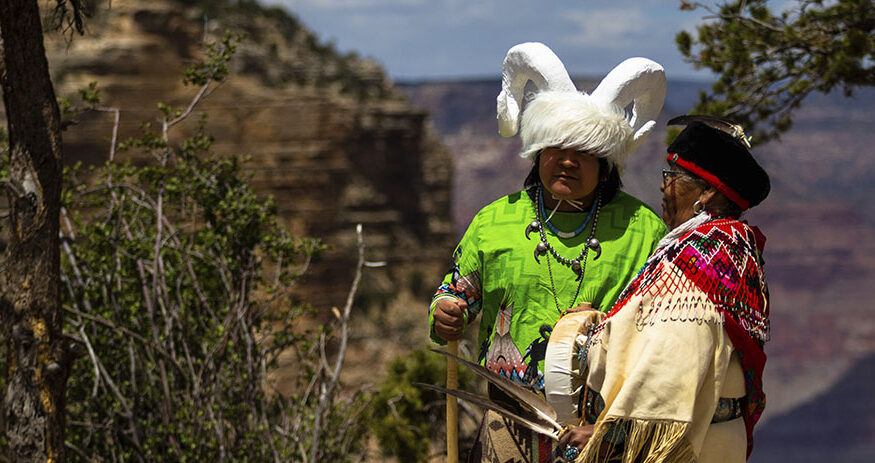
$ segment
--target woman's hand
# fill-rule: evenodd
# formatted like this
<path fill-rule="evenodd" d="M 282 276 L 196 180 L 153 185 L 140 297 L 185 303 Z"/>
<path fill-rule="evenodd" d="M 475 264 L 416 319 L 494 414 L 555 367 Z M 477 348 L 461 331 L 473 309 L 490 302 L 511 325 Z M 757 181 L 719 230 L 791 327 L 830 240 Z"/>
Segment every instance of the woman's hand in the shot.
<path fill-rule="evenodd" d="M 590 425 L 583 425 L 581 426 L 569 426 L 560 436 L 557 446 L 557 451 L 558 455 L 563 457 L 570 456 L 570 460 L 574 460 L 579 453 L 587 444 L 593 434 L 594 426 Z M 569 451 L 571 448 L 576 449 L 577 452 Z"/>
<path fill-rule="evenodd" d="M 592 307 L 591 302 L 581 302 L 575 308 L 568 309 L 568 313 L 586 312 L 586 315 L 581 320 L 578 331 L 579 334 L 587 335 L 591 327 L 599 324 L 604 319 L 605 315 L 604 313 Z"/>
<path fill-rule="evenodd" d="M 455 299 L 445 298 L 437 301 L 434 312 L 434 325 L 435 333 L 441 338 L 447 341 L 453 341 L 461 338 L 464 330 L 464 314 L 467 307 L 467 303 L 460 299 Z"/>
<path fill-rule="evenodd" d="M 597 309 L 593 307 L 591 302 L 585 301 L 579 303 L 576 307 L 568 309 L 567 312 L 572 313 L 584 311 L 597 311 Z"/>

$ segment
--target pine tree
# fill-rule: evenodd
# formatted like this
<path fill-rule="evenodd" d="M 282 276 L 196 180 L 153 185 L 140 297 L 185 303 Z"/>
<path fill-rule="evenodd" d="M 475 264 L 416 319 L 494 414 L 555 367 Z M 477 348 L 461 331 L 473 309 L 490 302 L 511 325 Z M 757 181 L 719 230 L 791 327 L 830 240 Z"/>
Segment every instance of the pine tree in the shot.
<path fill-rule="evenodd" d="M 8 176 L 5 182 L 10 220 L 6 257 L 0 278 L 0 322 L 4 344 L 6 389 L 3 399 L 3 425 L 9 462 L 64 462 L 64 419 L 66 382 L 72 358 L 62 333 L 64 319 L 60 301 L 59 218 L 62 176 L 60 115 L 46 60 L 40 11 L 36 0 L 8 0 L 0 3 L 0 36 L 2 40 L 2 67 L 0 77 L 7 119 L 9 152 Z M 62 29 L 83 31 L 80 0 L 56 0 L 55 17 Z"/>
<path fill-rule="evenodd" d="M 731 117 L 753 132 L 753 143 L 759 143 L 777 137 L 791 127 L 793 112 L 811 92 L 828 93 L 838 88 L 849 98 L 858 87 L 875 85 L 875 4 L 870 0 L 799 0 L 789 9 L 777 14 L 767 5 L 768 0 L 734 0 L 711 6 L 685 0 L 680 3 L 683 10 L 703 9 L 711 13 L 706 22 L 697 27 L 695 36 L 685 31 L 676 35 L 677 46 L 686 59 L 698 68 L 708 68 L 719 76 L 709 93 L 702 92 L 693 112 Z"/>

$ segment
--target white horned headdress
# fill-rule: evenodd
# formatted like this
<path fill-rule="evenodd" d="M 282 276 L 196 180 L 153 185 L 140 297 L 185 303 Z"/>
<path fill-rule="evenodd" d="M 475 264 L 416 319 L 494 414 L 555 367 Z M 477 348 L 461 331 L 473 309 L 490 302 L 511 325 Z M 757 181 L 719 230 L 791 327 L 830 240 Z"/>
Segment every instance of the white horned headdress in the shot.
<path fill-rule="evenodd" d="M 549 147 L 572 148 L 588 151 L 605 158 L 619 170 L 624 167 L 626 155 L 635 151 L 654 128 L 666 95 L 666 82 L 664 70 L 657 62 L 644 58 L 630 58 L 622 62 L 603 78 L 592 94 L 577 91 L 564 65 L 552 50 L 542 43 L 529 42 L 514 46 L 508 52 L 503 63 L 502 90 L 497 99 L 497 116 L 500 134 L 504 137 L 512 137 L 519 131 L 523 146 L 520 156 L 531 160 L 541 149 Z M 520 114 L 526 83 L 531 80 L 538 90 L 527 104 L 520 122 Z M 631 104 L 631 113 L 627 116 L 625 108 Z"/>

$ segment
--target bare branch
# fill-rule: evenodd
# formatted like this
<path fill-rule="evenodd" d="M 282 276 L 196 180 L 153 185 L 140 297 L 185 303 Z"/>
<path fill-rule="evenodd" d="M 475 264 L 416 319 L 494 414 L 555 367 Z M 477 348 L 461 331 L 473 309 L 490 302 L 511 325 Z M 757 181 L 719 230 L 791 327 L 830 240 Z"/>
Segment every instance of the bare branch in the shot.
<path fill-rule="evenodd" d="M 115 158 L 115 154 L 118 142 L 118 131 L 120 123 L 120 112 L 119 108 L 98 106 L 100 107 L 91 108 L 95 111 L 104 112 L 108 112 L 113 114 L 113 120 L 112 133 L 110 143 L 109 158 L 109 162 L 114 162 Z M 111 180 L 109 183 L 111 186 Z"/>
<path fill-rule="evenodd" d="M 364 253 L 365 249 L 361 224 L 357 224 L 356 229 L 358 256 L 358 261 L 355 274 L 340 320 L 341 331 L 340 344 L 335 362 L 334 369 L 331 373 L 329 383 L 320 396 L 318 405 L 316 409 L 312 443 L 310 451 L 310 461 L 317 461 L 323 414 L 333 396 L 338 383 L 348 341 L 348 323 L 355 295 L 357 291 L 365 261 Z"/>
<path fill-rule="evenodd" d="M 121 327 L 102 317 L 95 315 L 84 313 L 68 306 L 63 306 L 63 309 L 80 317 L 103 325 L 126 336 L 128 336 L 140 342 L 151 349 L 153 349 L 163 356 L 173 364 L 175 368 L 184 374 L 183 369 L 168 352 L 158 345 L 138 334 L 124 327 Z"/>

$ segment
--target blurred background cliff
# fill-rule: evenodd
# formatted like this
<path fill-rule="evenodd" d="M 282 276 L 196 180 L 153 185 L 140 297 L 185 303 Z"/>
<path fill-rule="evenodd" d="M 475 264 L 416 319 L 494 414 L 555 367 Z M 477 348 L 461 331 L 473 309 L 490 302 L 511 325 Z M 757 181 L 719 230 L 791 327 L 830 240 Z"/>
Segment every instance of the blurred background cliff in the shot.
<path fill-rule="evenodd" d="M 47 45 L 56 91 L 65 97 L 97 80 L 105 105 L 120 108 L 121 137 L 135 135 L 141 121 L 156 117 L 155 101 L 181 103 L 190 97 L 177 78 L 200 51 L 205 34 L 230 29 L 248 34 L 232 62 L 231 77 L 197 110 L 210 115 L 206 130 L 216 138 L 215 152 L 250 154 L 253 187 L 276 200 L 282 220 L 294 234 L 320 237 L 331 249 L 313 263 L 299 288 L 300 296 L 328 318 L 331 308 L 342 304 L 351 281 L 355 261 L 354 224 L 363 223 L 368 260 L 387 262 L 385 267 L 367 269 L 358 295 L 344 382 L 353 384 L 380 383 L 389 360 L 427 344 L 426 305 L 447 265 L 451 250 L 477 209 L 519 188 L 530 166 L 518 157 L 519 140 L 498 137 L 495 122 L 495 99 L 500 87 L 500 56 L 495 56 L 487 78 L 390 78 L 375 57 L 365 59 L 352 50 L 341 52 L 289 11 L 240 2 L 179 1 L 173 0 L 96 2 L 86 35 L 68 41 L 56 35 Z M 770 198 L 747 216 L 769 237 L 765 256 L 771 295 L 772 336 L 765 380 L 768 403 L 752 461 L 870 461 L 875 452 L 875 394 L 870 393 L 875 374 L 875 210 L 870 199 L 875 195 L 875 89 L 867 88 L 848 99 L 839 94 L 815 94 L 795 113 L 793 128 L 778 140 L 756 148 L 755 154 L 773 178 Z M 625 189 L 659 210 L 659 183 L 664 151 L 665 120 L 691 110 L 698 91 L 710 86 L 705 78 L 674 79 L 670 75 L 668 94 L 657 131 L 632 158 L 624 177 Z M 92 114 L 63 133 L 66 163 L 102 164 L 107 156 L 111 124 L 110 115 Z M 603 73 L 574 76 L 580 89 L 592 89 Z M 297 374 L 291 366 L 279 376 Z M 507 39 L 505 49 L 522 40 Z"/>

